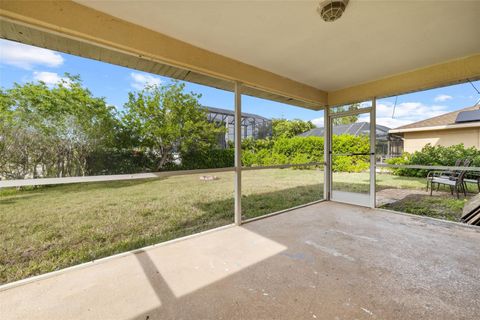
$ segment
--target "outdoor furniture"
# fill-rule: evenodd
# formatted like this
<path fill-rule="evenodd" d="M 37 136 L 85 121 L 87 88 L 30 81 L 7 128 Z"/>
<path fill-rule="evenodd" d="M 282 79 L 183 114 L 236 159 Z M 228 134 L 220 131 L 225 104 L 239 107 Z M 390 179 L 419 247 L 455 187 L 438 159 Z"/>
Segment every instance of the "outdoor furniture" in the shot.
<path fill-rule="evenodd" d="M 466 198 L 466 190 L 464 178 L 467 171 L 463 170 L 458 175 L 449 177 L 443 176 L 432 176 L 430 179 L 430 195 L 432 195 L 434 184 L 437 184 L 437 189 L 441 185 L 449 186 L 452 196 L 454 192 L 459 199 L 459 192 L 463 192 Z"/>
<path fill-rule="evenodd" d="M 478 191 L 480 194 L 480 174 L 479 172 L 475 172 L 474 175 L 464 179 L 465 188 L 467 191 L 468 193 L 467 183 L 470 183 L 477 184 Z"/>
<path fill-rule="evenodd" d="M 428 192 L 429 187 L 429 183 L 430 185 L 433 178 L 434 177 L 443 178 L 448 179 L 457 175 L 457 171 L 455 170 L 453 170 L 449 171 L 430 171 L 427 176 L 427 184 L 426 188 Z M 462 160 L 461 159 L 457 159 L 455 163 L 455 167 L 459 167 L 462 162 Z"/>

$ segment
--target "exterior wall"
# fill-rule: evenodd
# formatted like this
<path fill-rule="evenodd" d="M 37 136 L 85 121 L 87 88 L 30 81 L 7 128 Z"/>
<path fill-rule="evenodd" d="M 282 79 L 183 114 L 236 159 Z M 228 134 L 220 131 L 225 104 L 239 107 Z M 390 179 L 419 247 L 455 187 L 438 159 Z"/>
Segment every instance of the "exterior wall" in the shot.
<path fill-rule="evenodd" d="M 438 145 L 445 146 L 449 146 L 462 143 L 467 147 L 475 147 L 480 150 L 480 127 L 475 128 L 455 129 L 448 130 L 428 131 L 410 132 L 404 133 L 404 151 L 409 153 L 419 151 L 428 143 L 434 146 Z"/>

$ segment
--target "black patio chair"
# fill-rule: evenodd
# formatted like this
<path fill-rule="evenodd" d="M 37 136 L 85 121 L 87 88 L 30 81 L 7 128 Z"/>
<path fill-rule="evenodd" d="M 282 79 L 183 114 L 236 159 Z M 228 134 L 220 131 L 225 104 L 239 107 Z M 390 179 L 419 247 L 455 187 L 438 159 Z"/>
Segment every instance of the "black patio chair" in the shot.
<path fill-rule="evenodd" d="M 458 200 L 459 196 L 459 192 L 463 192 L 465 198 L 467 194 L 466 189 L 466 184 L 464 180 L 467 170 L 464 170 L 459 172 L 454 175 L 446 176 L 432 176 L 430 180 L 430 196 L 433 192 L 434 184 L 437 184 L 437 189 L 441 185 L 449 186 L 452 196 L 455 191 Z M 465 160 L 463 166 L 468 167 L 472 161 L 469 160 Z"/>
<path fill-rule="evenodd" d="M 458 174 L 458 170 L 436 171 L 437 170 L 428 172 L 427 177 L 426 187 L 426 191 L 428 191 L 429 187 L 429 183 L 431 186 L 431 182 L 433 178 L 434 177 L 443 178 L 448 179 L 453 176 L 457 176 Z M 457 159 L 454 166 L 457 167 L 461 165 L 462 161 L 462 159 Z"/>
<path fill-rule="evenodd" d="M 480 194 L 480 172 L 476 171 L 478 172 L 470 172 L 464 179 L 464 186 L 467 192 L 468 192 L 467 183 L 477 184 L 478 191 Z"/>

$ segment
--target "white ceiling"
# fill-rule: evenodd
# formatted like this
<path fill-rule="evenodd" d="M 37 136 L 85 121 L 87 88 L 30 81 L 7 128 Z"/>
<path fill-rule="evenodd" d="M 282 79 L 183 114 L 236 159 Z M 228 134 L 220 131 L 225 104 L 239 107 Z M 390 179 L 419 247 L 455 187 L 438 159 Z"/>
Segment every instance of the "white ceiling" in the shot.
<path fill-rule="evenodd" d="M 316 12 L 318 1 L 104 1 L 78 0 L 76 2 L 200 47 L 261 68 L 320 89 L 330 91 L 462 57 L 480 52 L 480 1 L 372 1 L 351 0 L 342 18 L 334 23 L 325 23 Z"/>

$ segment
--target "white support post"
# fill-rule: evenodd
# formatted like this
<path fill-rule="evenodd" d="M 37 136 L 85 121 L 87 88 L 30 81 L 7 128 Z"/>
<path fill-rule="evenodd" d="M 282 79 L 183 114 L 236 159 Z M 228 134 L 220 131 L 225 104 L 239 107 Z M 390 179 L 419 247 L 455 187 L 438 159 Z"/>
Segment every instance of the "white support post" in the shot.
<path fill-rule="evenodd" d="M 370 172 L 370 207 L 375 209 L 376 205 L 376 154 L 375 156 L 376 150 L 376 97 L 373 97 L 372 102 L 372 107 L 370 113 Z"/>
<path fill-rule="evenodd" d="M 235 82 L 235 117 L 234 121 L 235 127 L 234 142 L 235 158 L 234 162 L 235 168 L 235 178 L 234 207 L 234 220 L 236 225 L 241 225 L 242 221 L 241 196 L 241 165 L 241 123 L 241 85 L 239 82 Z"/>
<path fill-rule="evenodd" d="M 325 105 L 324 112 L 324 199 L 328 201 L 330 198 L 330 192 L 331 170 L 331 161 L 330 152 L 331 144 L 330 139 L 331 135 L 330 126 L 330 114 L 329 107 Z"/>

